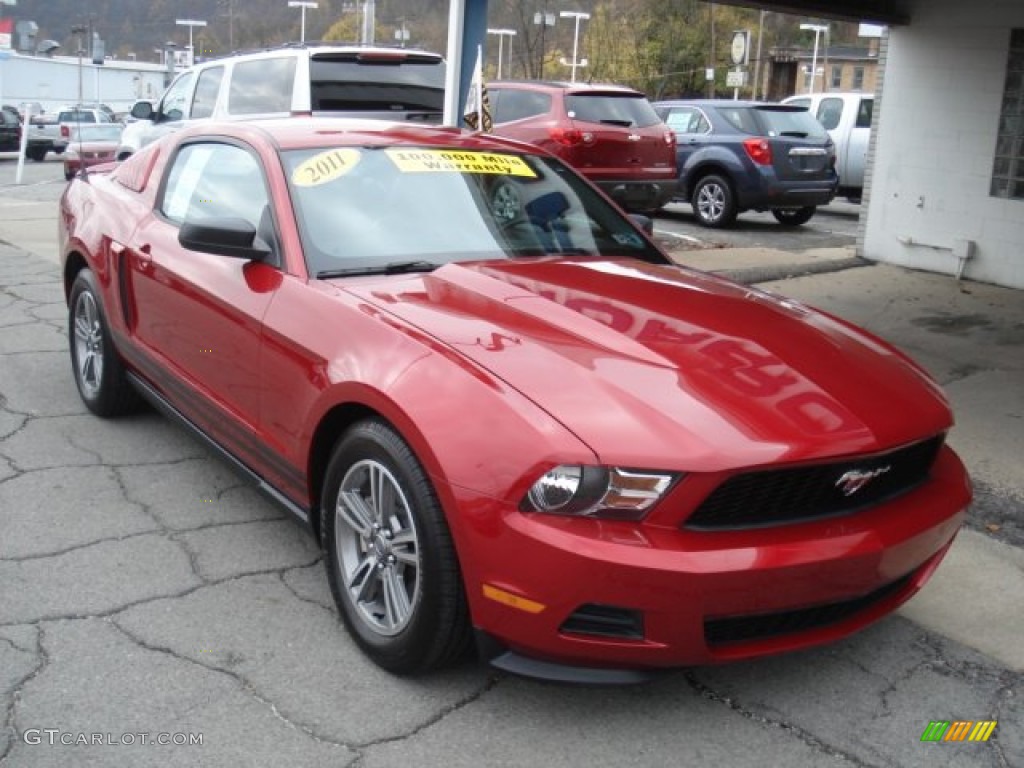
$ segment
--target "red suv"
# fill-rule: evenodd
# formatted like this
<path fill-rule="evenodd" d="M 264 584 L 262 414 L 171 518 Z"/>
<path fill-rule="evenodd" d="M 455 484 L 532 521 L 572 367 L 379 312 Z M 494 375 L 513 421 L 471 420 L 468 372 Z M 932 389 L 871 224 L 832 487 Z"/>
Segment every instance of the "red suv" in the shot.
<path fill-rule="evenodd" d="M 495 134 L 528 142 L 557 155 L 599 186 L 627 211 L 652 212 L 669 203 L 676 189 L 676 158 L 675 135 L 661 120 L 643 93 L 621 86 L 529 81 L 499 81 L 488 84 Z"/>

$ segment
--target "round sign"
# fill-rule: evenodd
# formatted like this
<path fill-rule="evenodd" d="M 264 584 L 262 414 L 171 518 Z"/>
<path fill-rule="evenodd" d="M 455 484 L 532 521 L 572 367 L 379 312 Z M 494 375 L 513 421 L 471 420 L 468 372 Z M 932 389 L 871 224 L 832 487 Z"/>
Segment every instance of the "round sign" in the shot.
<path fill-rule="evenodd" d="M 731 46 L 731 60 L 734 65 L 740 65 L 745 63 L 747 48 L 747 33 L 744 31 L 737 31 L 733 34 Z"/>

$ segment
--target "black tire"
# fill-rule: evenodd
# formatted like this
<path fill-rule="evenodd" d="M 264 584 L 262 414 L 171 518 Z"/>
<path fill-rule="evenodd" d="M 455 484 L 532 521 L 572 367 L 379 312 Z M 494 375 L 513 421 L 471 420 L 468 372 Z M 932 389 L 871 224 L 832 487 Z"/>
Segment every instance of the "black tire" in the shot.
<path fill-rule="evenodd" d="M 26 155 L 32 160 L 36 162 L 42 162 L 46 159 L 47 149 L 33 148 L 26 150 Z"/>
<path fill-rule="evenodd" d="M 785 226 L 799 226 L 804 224 L 812 218 L 816 211 L 816 207 L 812 206 L 808 206 L 797 209 L 773 209 L 772 214 L 779 223 Z"/>
<path fill-rule="evenodd" d="M 735 220 L 738 213 L 738 209 L 730 182 L 724 177 L 716 175 L 709 175 L 702 178 L 695 186 L 691 198 L 691 203 L 695 216 L 700 224 L 709 228 L 722 228 L 730 226 Z"/>
<path fill-rule="evenodd" d="M 358 646 L 378 665 L 391 672 L 404 675 L 423 673 L 451 664 L 465 652 L 470 635 L 468 609 L 458 561 L 444 514 L 428 477 L 408 445 L 389 425 L 375 419 L 356 423 L 338 441 L 327 469 L 322 494 L 321 528 L 326 548 L 326 567 L 331 590 L 343 620 Z M 371 486 L 385 490 L 379 496 L 370 494 Z"/>
<path fill-rule="evenodd" d="M 95 277 L 91 270 L 83 269 L 77 274 L 71 290 L 69 302 L 69 343 L 73 376 L 83 402 L 90 411 L 101 417 L 112 417 L 131 412 L 139 406 L 140 398 L 127 379 L 123 365 L 111 339 Z"/>

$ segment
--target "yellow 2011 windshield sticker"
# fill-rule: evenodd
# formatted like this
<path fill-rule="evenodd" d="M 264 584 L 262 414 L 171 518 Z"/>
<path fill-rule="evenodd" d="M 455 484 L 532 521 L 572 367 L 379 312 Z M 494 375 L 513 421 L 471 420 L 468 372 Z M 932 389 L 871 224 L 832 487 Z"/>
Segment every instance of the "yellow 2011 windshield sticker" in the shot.
<path fill-rule="evenodd" d="M 384 151 L 403 173 L 438 172 L 473 173 L 517 176 L 535 178 L 536 174 L 521 157 L 486 152 L 428 149 L 399 149 L 389 148 Z"/>
<path fill-rule="evenodd" d="M 361 155 L 358 150 L 350 148 L 337 148 L 318 153 L 299 164 L 293 171 L 291 175 L 291 180 L 294 185 L 302 187 L 317 186 L 334 180 L 346 174 L 354 168 L 361 161 Z"/>

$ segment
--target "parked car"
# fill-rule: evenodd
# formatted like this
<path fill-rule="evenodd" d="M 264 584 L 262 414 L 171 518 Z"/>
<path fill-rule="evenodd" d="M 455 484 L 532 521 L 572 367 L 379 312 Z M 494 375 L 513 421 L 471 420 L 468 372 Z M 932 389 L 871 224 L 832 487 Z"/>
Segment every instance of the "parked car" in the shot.
<path fill-rule="evenodd" d="M 247 478 L 309 527 L 323 547 L 332 594 L 355 642 L 378 664 L 397 673 L 424 672 L 459 657 L 475 628 L 480 649 L 501 669 L 553 678 L 610 682 L 634 678 L 632 670 L 725 661 L 811 646 L 842 637 L 893 611 L 929 579 L 962 523 L 971 494 L 964 468 L 944 439 L 953 421 L 946 398 L 919 366 L 875 336 L 795 302 L 674 265 L 638 225 L 563 161 L 516 141 L 403 123 L 309 118 L 195 124 L 121 162 L 72 179 L 60 200 L 59 236 L 73 378 L 88 410 L 107 418 L 132 409 L 139 394 L 213 445 Z"/>
<path fill-rule="evenodd" d="M 675 132 L 679 173 L 677 199 L 690 202 L 699 223 L 712 228 L 730 227 L 738 214 L 747 210 L 770 210 L 779 223 L 789 226 L 803 225 L 813 217 L 817 207 L 833 200 L 838 183 L 833 143 L 822 126 L 801 108 L 761 102 L 728 100 L 661 101 L 655 104 L 656 111 Z"/>
<path fill-rule="evenodd" d="M 72 129 L 81 125 L 105 123 L 111 122 L 108 112 L 100 107 L 78 105 L 61 107 L 54 113 L 32 117 L 30 121 L 30 133 L 27 143 L 26 156 L 34 161 L 43 162 L 50 151 L 61 155 L 67 147 Z"/>
<path fill-rule="evenodd" d="M 836 147 L 836 167 L 839 177 L 839 187 L 838 194 L 858 202 L 862 195 L 873 116 L 874 98 L 873 94 L 854 92 L 829 92 L 788 97 L 781 103 L 807 108 L 819 121 L 828 132 Z"/>
<path fill-rule="evenodd" d="M 0 109 L 0 151 L 20 151 L 20 146 L 22 127 L 21 119 L 17 109 L 13 106 L 3 105 Z"/>
<path fill-rule="evenodd" d="M 98 123 L 73 126 L 70 133 L 69 142 L 63 154 L 64 177 L 69 180 L 82 169 L 115 161 L 115 157 L 123 126 L 117 123 Z"/>
<path fill-rule="evenodd" d="M 493 119 L 493 134 L 528 142 L 545 149 L 560 157 L 601 188 L 628 211 L 655 212 L 672 199 L 676 175 L 674 136 L 654 111 L 644 93 L 618 86 L 530 81 L 495 81 L 487 84 Z"/>
<path fill-rule="evenodd" d="M 200 118 L 245 118 L 295 115 L 354 116 L 439 124 L 443 115 L 445 72 L 444 59 L 438 54 L 411 49 L 352 46 L 309 45 L 301 47 L 291 46 L 232 56 L 201 63 L 179 74 L 155 107 L 143 100 L 136 103 L 130 114 L 134 120 L 123 135 L 117 158 L 124 159 L 155 139 Z"/>

